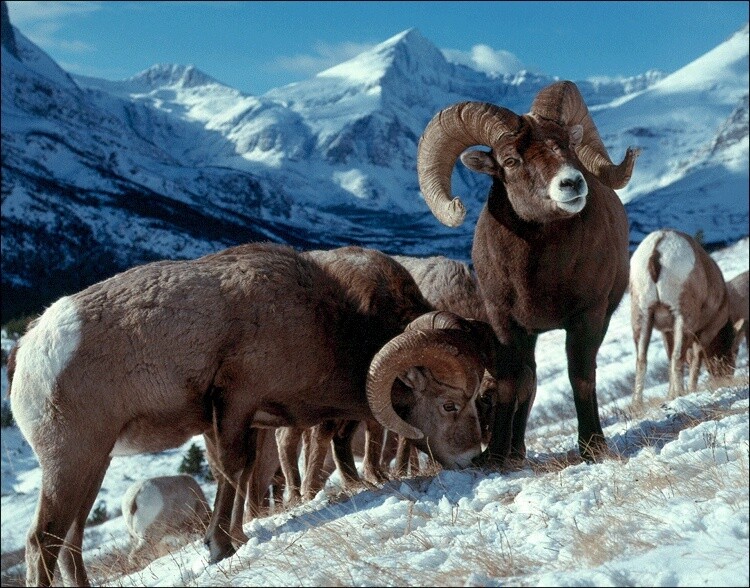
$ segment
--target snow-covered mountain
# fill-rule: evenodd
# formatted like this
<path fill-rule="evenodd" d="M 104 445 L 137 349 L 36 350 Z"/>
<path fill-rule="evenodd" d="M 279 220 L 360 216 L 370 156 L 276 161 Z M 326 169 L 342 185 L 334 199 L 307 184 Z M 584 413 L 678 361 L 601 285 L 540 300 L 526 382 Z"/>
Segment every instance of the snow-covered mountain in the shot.
<path fill-rule="evenodd" d="M 537 91 L 558 78 L 525 72 L 494 77 L 450 61 L 415 29 L 406 30 L 366 52 L 302 82 L 278 88 L 260 96 L 248 96 L 189 65 L 157 65 L 129 79 L 116 82 L 69 75 L 10 23 L 4 6 L 2 35 L 2 184 L 3 318 L 37 309 L 65 291 L 73 291 L 134 264 L 157 258 L 193 257 L 240 242 L 267 239 L 307 248 L 359 243 L 393 253 L 446 255 L 469 260 L 472 231 L 488 189 L 488 178 L 471 174 L 459 164 L 454 173 L 454 191 L 464 197 L 469 208 L 468 221 L 457 230 L 442 226 L 432 217 L 419 192 L 415 162 L 417 141 L 434 112 L 460 100 L 483 100 L 526 113 Z M 631 215 L 633 244 L 647 232 L 667 224 L 687 231 L 702 230 L 707 243 L 729 243 L 748 234 L 748 27 L 712 51 L 669 76 L 653 70 L 631 79 L 577 81 L 614 160 L 622 157 L 628 144 L 644 148 L 631 183 L 621 194 Z"/>

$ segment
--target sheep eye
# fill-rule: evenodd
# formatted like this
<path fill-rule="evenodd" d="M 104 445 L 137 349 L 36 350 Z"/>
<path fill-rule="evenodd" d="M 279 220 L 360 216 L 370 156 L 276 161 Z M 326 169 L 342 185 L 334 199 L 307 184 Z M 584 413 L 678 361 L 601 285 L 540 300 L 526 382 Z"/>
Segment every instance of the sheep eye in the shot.
<path fill-rule="evenodd" d="M 518 164 L 518 160 L 514 158 L 506 158 L 503 163 L 505 167 L 514 167 Z"/>
<path fill-rule="evenodd" d="M 454 412 L 458 410 L 458 408 L 454 402 L 445 402 L 447 403 L 443 404 L 443 409 L 447 412 Z"/>

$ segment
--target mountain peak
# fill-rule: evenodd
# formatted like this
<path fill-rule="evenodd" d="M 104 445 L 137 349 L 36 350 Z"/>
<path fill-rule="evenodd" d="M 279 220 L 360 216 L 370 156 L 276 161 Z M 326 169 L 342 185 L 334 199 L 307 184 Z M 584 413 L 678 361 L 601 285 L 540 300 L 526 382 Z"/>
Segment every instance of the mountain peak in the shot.
<path fill-rule="evenodd" d="M 387 72 L 394 68 L 410 72 L 414 72 L 418 70 L 442 71 L 450 67 L 440 50 L 428 40 L 415 28 L 411 28 L 397 34 L 372 48 L 351 59 L 317 74 L 318 77 L 337 77 L 365 84 L 369 84 L 380 81 Z"/>
<path fill-rule="evenodd" d="M 220 84 L 217 80 L 192 65 L 166 64 L 156 64 L 139 73 L 127 80 L 129 82 L 137 83 L 145 86 L 149 88 L 155 88 L 167 86 L 185 88 L 196 87 L 214 84 Z"/>
<path fill-rule="evenodd" d="M 19 56 L 14 33 L 13 28 L 10 22 L 8 10 L 6 2 L 3 0 L 0 2 L 1 6 L 1 27 L 0 34 L 2 46 L 12 55 L 19 60 Z"/>

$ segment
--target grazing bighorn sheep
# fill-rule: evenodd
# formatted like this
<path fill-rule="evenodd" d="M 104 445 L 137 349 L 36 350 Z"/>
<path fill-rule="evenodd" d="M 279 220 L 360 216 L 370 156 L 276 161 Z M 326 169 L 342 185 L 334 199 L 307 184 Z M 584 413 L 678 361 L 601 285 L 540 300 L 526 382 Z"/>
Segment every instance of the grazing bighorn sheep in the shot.
<path fill-rule="evenodd" d="M 729 297 L 729 308 L 730 318 L 734 326 L 737 333 L 734 344 L 734 353 L 736 354 L 739 348 L 743 334 L 749 354 L 750 352 L 750 319 L 749 314 L 750 310 L 749 293 L 749 278 L 750 272 L 745 271 L 735 277 L 727 283 L 727 290 Z"/>
<path fill-rule="evenodd" d="M 505 358 L 514 376 L 509 385 L 498 377 L 499 399 L 490 444 L 478 462 L 503 464 L 507 458 L 525 458 L 525 428 L 536 390 L 535 344 L 540 333 L 554 329 L 565 328 L 569 378 L 572 386 L 578 421 L 578 439 L 581 455 L 589 461 L 608 451 L 598 413 L 596 393 L 596 356 L 614 311 L 626 290 L 628 279 L 628 222 L 625 210 L 614 190 L 628 184 L 639 151 L 629 148 L 621 165 L 612 164 L 576 84 L 560 81 L 539 91 L 528 114 L 518 115 L 508 109 L 482 102 L 462 102 L 442 110 L 429 122 L 418 145 L 417 167 L 421 191 L 433 214 L 445 225 L 456 226 L 464 221 L 465 209 L 460 199 L 451 197 L 451 174 L 458 155 L 469 169 L 492 176 L 492 187 L 475 229 L 472 258 L 489 320 L 500 341 L 517 349 L 516 358 Z M 488 146 L 492 151 L 462 151 L 474 145 Z"/>
<path fill-rule="evenodd" d="M 132 562 L 148 548 L 156 546 L 162 539 L 174 534 L 188 532 L 203 532 L 210 519 L 211 511 L 201 487 L 191 475 L 181 475 L 157 477 L 136 482 L 128 488 L 122 498 L 122 511 L 126 526 L 133 541 L 133 545 L 129 556 Z"/>
<path fill-rule="evenodd" d="M 329 422 L 305 431 L 287 428 L 277 430 L 278 448 L 287 485 L 287 501 L 293 504 L 302 499 L 310 499 L 322 489 L 332 469 L 324 465 L 328 453 L 329 441 L 333 441 L 335 462 L 343 479 L 348 486 L 359 481 L 350 446 L 353 433 L 362 429 L 356 422 Z M 426 300 L 437 310 L 448 311 L 467 319 L 486 321 L 483 302 L 472 273 L 467 264 L 441 256 L 422 258 L 408 256 L 392 255 L 394 259 L 409 271 Z M 383 439 L 383 431 L 375 421 L 367 421 L 365 429 L 364 449 L 362 449 L 364 477 L 368 482 L 377 483 L 385 479 L 383 471 L 392 458 L 396 456 L 396 473 L 405 474 L 409 463 L 416 468 L 416 450 L 406 438 L 400 436 L 397 447 L 383 448 L 383 444 L 393 446 L 390 438 Z M 476 403 L 482 427 L 483 441 L 488 441 L 490 425 L 495 404 L 496 382 L 486 371 Z M 305 462 L 305 474 L 301 477 L 298 466 L 299 447 L 301 439 Z M 487 328 L 488 345 L 498 346 L 492 334 Z M 390 430 L 385 435 L 394 436 Z"/>
<path fill-rule="evenodd" d="M 331 471 L 323 467 L 331 443 L 336 464 L 346 485 L 359 483 L 359 476 L 354 463 L 351 440 L 358 427 L 358 421 L 327 421 L 307 431 L 297 428 L 279 428 L 276 432 L 280 460 L 286 483 L 287 502 L 294 503 L 303 498 L 310 499 L 322 488 Z M 446 307 L 470 319 L 481 318 L 481 301 L 476 294 L 474 282 L 466 265 L 443 258 L 422 259 L 393 257 L 399 261 L 413 260 L 409 269 L 424 267 L 427 271 L 421 273 L 419 286 L 424 296 L 426 291 L 421 287 L 435 282 L 427 291 L 438 298 L 437 308 Z M 373 255 L 365 264 L 361 255 L 353 255 L 352 248 L 341 248 L 328 251 L 313 251 L 305 253 L 341 276 L 342 285 L 347 288 L 353 274 L 366 281 L 383 292 L 399 291 L 400 284 L 390 278 L 386 279 L 379 267 L 383 262 L 381 254 Z M 382 427 L 375 420 L 367 420 L 364 456 L 364 479 L 375 484 L 386 479 L 381 466 Z M 490 328 L 485 324 L 473 320 L 466 323 L 472 327 L 451 323 L 450 328 L 473 328 L 482 332 L 481 337 L 494 339 Z M 484 377 L 481 389 L 483 396 L 477 400 L 477 409 L 481 412 L 489 400 L 489 388 Z M 305 457 L 305 474 L 301 477 L 298 466 L 299 447 L 302 438 Z M 403 280 L 403 276 L 397 272 L 398 280 Z M 488 346 L 496 343 L 487 339 Z M 450 302 L 440 302 L 441 297 Z M 268 482 L 266 477 L 260 484 Z"/>
<path fill-rule="evenodd" d="M 437 310 L 447 310 L 465 318 L 489 322 L 482 297 L 475 277 L 468 264 L 442 256 L 433 256 L 424 258 L 400 255 L 391 256 L 407 269 L 414 279 L 426 300 Z M 496 403 L 497 383 L 488 371 L 484 377 L 477 403 L 484 443 L 489 442 Z M 413 449 L 410 442 L 404 438 L 399 438 L 396 459 L 396 472 L 405 473 L 409 465 L 415 466 Z"/>
<path fill-rule="evenodd" d="M 696 388 L 701 355 L 705 357 L 709 373 L 715 377 L 728 375 L 734 371 L 734 356 L 733 347 L 735 333 L 729 313 L 729 299 L 723 275 L 717 264 L 695 239 L 680 231 L 658 230 L 647 235 L 635 250 L 630 262 L 631 320 L 637 356 L 633 406 L 642 406 L 642 400 L 650 338 L 654 327 L 663 334 L 670 363 L 668 397 L 673 398 L 684 394 L 684 366 L 688 350 L 691 345 L 693 355 L 690 365 L 690 391 Z"/>
<path fill-rule="evenodd" d="M 258 427 L 311 426 L 330 418 L 378 419 L 383 425 L 428 447 L 445 467 L 466 466 L 481 450 L 479 425 L 474 401 L 485 367 L 470 333 L 440 328 L 403 332 L 403 327 L 429 308 L 407 271 L 384 254 L 352 248 L 365 262 L 381 254 L 381 271 L 388 276 L 401 275 L 397 296 L 355 275 L 337 276 L 331 267 L 279 244 L 248 244 L 188 261 L 159 261 L 131 269 L 59 300 L 50 306 L 19 341 L 13 372 L 9 371 L 11 406 L 18 426 L 38 457 L 42 471 L 39 501 L 26 544 L 27 584 L 50 585 L 59 555 L 65 583 L 89 584 L 81 553 L 83 527 L 112 456 L 160 451 L 180 446 L 195 434 L 204 434 L 220 471 L 215 503 L 205 540 L 213 563 L 229 556 L 246 538 L 241 531 L 243 503 L 235 504 L 236 487 L 244 488 L 254 463 Z"/>

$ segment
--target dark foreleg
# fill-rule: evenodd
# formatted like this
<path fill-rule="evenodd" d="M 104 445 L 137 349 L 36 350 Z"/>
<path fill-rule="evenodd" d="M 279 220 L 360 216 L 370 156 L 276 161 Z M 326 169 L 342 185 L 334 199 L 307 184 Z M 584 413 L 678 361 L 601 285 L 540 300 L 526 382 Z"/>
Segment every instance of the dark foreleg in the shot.
<path fill-rule="evenodd" d="M 609 452 L 600 421 L 596 389 L 596 356 L 607 329 L 609 317 L 604 320 L 596 322 L 585 318 L 566 330 L 566 348 L 569 378 L 573 391 L 578 424 L 578 439 L 580 455 L 587 461 L 595 461 Z"/>

